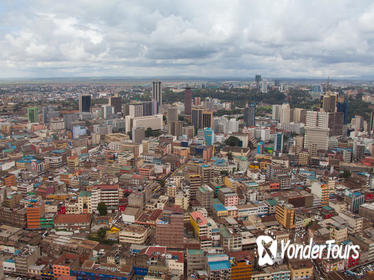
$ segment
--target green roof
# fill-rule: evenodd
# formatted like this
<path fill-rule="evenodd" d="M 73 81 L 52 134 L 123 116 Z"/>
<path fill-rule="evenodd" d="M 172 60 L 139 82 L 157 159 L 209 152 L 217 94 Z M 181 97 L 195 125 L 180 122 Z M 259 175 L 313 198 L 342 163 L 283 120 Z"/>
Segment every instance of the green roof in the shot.
<path fill-rule="evenodd" d="M 267 200 L 268 202 L 271 206 L 275 206 L 277 203 L 278 202 L 274 199 L 271 199 Z"/>
<path fill-rule="evenodd" d="M 188 254 L 193 255 L 202 255 L 203 253 L 203 251 L 199 249 L 188 249 L 187 252 L 188 250 Z"/>
<path fill-rule="evenodd" d="M 91 196 L 91 192 L 85 191 L 81 191 L 79 195 L 79 197 L 87 196 L 90 197 Z"/>

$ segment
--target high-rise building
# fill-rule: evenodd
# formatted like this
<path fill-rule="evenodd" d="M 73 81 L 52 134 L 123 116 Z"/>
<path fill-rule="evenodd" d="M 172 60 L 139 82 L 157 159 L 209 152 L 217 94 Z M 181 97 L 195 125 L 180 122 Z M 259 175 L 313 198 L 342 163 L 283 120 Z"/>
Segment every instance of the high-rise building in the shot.
<path fill-rule="evenodd" d="M 337 105 L 337 112 L 342 112 L 344 115 L 344 124 L 347 124 L 348 122 L 348 103 L 347 99 L 343 100 L 342 102 L 338 102 Z"/>
<path fill-rule="evenodd" d="M 336 106 L 338 98 L 337 94 L 331 92 L 327 92 L 325 96 L 323 96 L 322 104 L 322 108 L 324 112 L 335 112 L 336 110 Z"/>
<path fill-rule="evenodd" d="M 291 109 L 289 104 L 287 102 L 286 104 L 282 104 L 280 114 L 280 121 L 282 124 L 286 124 L 291 122 L 292 121 L 291 116 Z"/>
<path fill-rule="evenodd" d="M 255 121 L 256 111 L 256 104 L 253 103 L 249 105 L 247 104 L 244 110 L 244 121 L 247 127 L 252 127 L 256 125 Z"/>
<path fill-rule="evenodd" d="M 109 105 L 113 107 L 114 109 L 114 114 L 121 113 L 122 111 L 122 98 L 120 97 L 110 97 L 109 101 Z"/>
<path fill-rule="evenodd" d="M 103 111 L 103 118 L 106 119 L 111 119 L 112 117 L 112 116 L 114 109 L 111 105 L 105 104 L 107 105 L 103 105 L 102 107 Z"/>
<path fill-rule="evenodd" d="M 195 130 L 202 128 L 203 124 L 202 125 L 203 118 L 203 114 L 204 108 L 200 107 L 193 107 L 191 112 L 192 114 L 192 125 L 193 125 Z"/>
<path fill-rule="evenodd" d="M 202 116 L 202 127 L 199 128 L 214 128 L 214 124 L 213 113 L 212 111 L 203 111 Z"/>
<path fill-rule="evenodd" d="M 305 123 L 306 121 L 306 112 L 308 112 L 304 109 L 300 108 L 294 108 L 293 111 L 293 122 L 298 123 Z"/>
<path fill-rule="evenodd" d="M 187 87 L 184 94 L 184 103 L 185 111 L 184 109 L 185 115 L 191 115 L 192 111 L 192 92 L 191 88 Z"/>
<path fill-rule="evenodd" d="M 27 112 L 28 120 L 30 123 L 34 123 L 39 122 L 38 115 L 38 108 L 36 107 L 29 107 L 28 109 L 27 107 Z"/>
<path fill-rule="evenodd" d="M 277 133 L 275 134 L 274 143 L 274 152 L 283 153 L 284 139 L 284 137 L 282 133 Z"/>
<path fill-rule="evenodd" d="M 327 128 L 320 128 L 306 127 L 305 129 L 304 146 L 312 156 L 316 155 L 317 150 L 323 150 L 327 151 L 328 149 L 329 129 Z"/>
<path fill-rule="evenodd" d="M 344 118 L 344 113 L 342 112 L 329 112 L 328 115 L 328 127 L 330 130 L 329 135 L 332 136 L 338 136 L 343 134 Z"/>
<path fill-rule="evenodd" d="M 259 90 L 261 86 L 261 82 L 262 80 L 261 75 L 257 74 L 258 75 L 255 75 L 256 88 Z"/>
<path fill-rule="evenodd" d="M 136 103 L 134 104 L 129 104 L 129 116 L 133 117 L 141 117 L 143 116 L 143 112 L 144 108 L 142 103 Z"/>
<path fill-rule="evenodd" d="M 310 128 L 319 128 L 328 129 L 328 114 L 327 112 L 311 111 L 307 111 L 306 118 L 306 126 Z"/>
<path fill-rule="evenodd" d="M 295 209 L 294 209 L 293 205 L 289 204 L 287 204 L 283 201 L 279 201 L 277 205 L 276 206 L 276 219 L 281 225 L 287 229 L 294 229 L 296 225 Z"/>
<path fill-rule="evenodd" d="M 204 138 L 206 145 L 213 145 L 214 143 L 214 131 L 209 127 L 204 129 Z"/>
<path fill-rule="evenodd" d="M 178 109 L 175 107 L 169 107 L 167 113 L 167 120 L 168 124 L 169 122 L 173 122 L 178 121 Z"/>
<path fill-rule="evenodd" d="M 152 82 L 152 99 L 153 101 L 157 101 L 158 105 L 158 107 L 162 106 L 162 88 L 161 81 L 157 80 L 156 80 Z"/>
<path fill-rule="evenodd" d="M 140 144 L 143 142 L 141 141 L 145 139 L 145 128 L 143 127 L 133 127 L 132 133 L 132 137 L 133 143 Z"/>
<path fill-rule="evenodd" d="M 85 94 L 83 94 L 79 96 L 79 110 L 81 113 L 84 112 L 90 112 L 91 108 L 91 95 Z"/>
<path fill-rule="evenodd" d="M 184 248 L 184 213 L 183 209 L 173 206 L 175 207 L 165 207 L 156 224 L 156 243 L 159 245 L 166 246 L 170 248 Z"/>
<path fill-rule="evenodd" d="M 280 121 L 280 116 L 282 108 L 282 105 L 278 104 L 274 104 L 276 105 L 272 105 L 272 119 L 275 120 Z"/>
<path fill-rule="evenodd" d="M 175 136 L 179 136 L 183 135 L 183 122 L 181 121 L 170 121 L 172 122 L 168 122 L 168 133 L 171 135 Z"/>
<path fill-rule="evenodd" d="M 371 135 L 374 131 L 374 112 L 371 112 L 369 124 L 369 132 Z"/>

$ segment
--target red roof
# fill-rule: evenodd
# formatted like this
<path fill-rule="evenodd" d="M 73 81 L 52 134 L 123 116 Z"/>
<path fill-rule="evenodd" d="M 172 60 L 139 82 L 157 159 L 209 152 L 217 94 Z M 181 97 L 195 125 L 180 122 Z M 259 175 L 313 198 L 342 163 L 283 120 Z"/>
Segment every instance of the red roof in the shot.
<path fill-rule="evenodd" d="M 79 224 L 86 223 L 86 224 L 90 223 L 91 219 L 91 215 L 89 214 L 60 214 L 56 216 L 55 220 L 55 224 L 71 224 L 73 225 L 79 223 Z"/>

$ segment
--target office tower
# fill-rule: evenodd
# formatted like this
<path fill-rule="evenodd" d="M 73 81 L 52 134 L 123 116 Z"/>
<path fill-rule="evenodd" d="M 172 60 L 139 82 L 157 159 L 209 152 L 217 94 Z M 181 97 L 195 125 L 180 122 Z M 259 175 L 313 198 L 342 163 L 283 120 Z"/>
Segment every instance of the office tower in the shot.
<path fill-rule="evenodd" d="M 187 87 L 184 94 L 184 103 L 185 111 L 184 109 L 185 115 L 191 115 L 192 111 L 191 112 L 192 106 L 192 92 L 191 88 Z"/>
<path fill-rule="evenodd" d="M 255 75 L 256 88 L 259 90 L 261 85 L 261 81 L 262 81 L 261 75 L 257 75 L 259 74 Z"/>
<path fill-rule="evenodd" d="M 282 133 L 277 133 L 275 134 L 274 145 L 274 152 L 276 152 L 283 153 L 284 139 L 284 137 Z"/>
<path fill-rule="evenodd" d="M 205 144 L 208 145 L 213 145 L 214 143 L 214 131 L 209 127 L 204 129 L 204 136 Z"/>
<path fill-rule="evenodd" d="M 374 112 L 371 112 L 370 116 L 369 127 L 369 132 L 371 135 L 374 131 Z"/>
<path fill-rule="evenodd" d="M 280 85 L 280 80 L 274 80 L 274 86 L 279 87 Z"/>
<path fill-rule="evenodd" d="M 157 101 L 158 105 L 157 107 L 160 108 L 162 105 L 162 88 L 161 81 L 157 80 L 154 80 L 152 84 L 152 99 L 153 101 Z"/>
<path fill-rule="evenodd" d="M 214 124 L 213 113 L 212 111 L 203 111 L 202 114 L 202 127 L 199 128 L 214 128 Z"/>
<path fill-rule="evenodd" d="M 137 103 L 133 104 L 129 104 L 129 116 L 133 118 L 135 117 L 139 117 L 143 116 L 143 113 L 144 107 L 142 103 Z"/>
<path fill-rule="evenodd" d="M 329 129 L 308 127 L 305 127 L 305 131 L 304 146 L 312 156 L 316 155 L 317 150 L 322 150 L 327 151 L 328 149 Z"/>
<path fill-rule="evenodd" d="M 328 115 L 328 128 L 330 129 L 329 136 L 338 136 L 343 134 L 344 119 L 344 115 L 343 112 L 329 112 Z"/>
<path fill-rule="evenodd" d="M 202 128 L 203 124 L 203 114 L 204 108 L 198 107 L 193 107 L 191 112 L 192 114 L 192 125 L 193 125 L 195 130 Z"/>
<path fill-rule="evenodd" d="M 282 104 L 280 114 L 280 123 L 285 124 L 290 123 L 291 121 L 291 109 L 289 104 L 288 103 L 286 104 Z"/>
<path fill-rule="evenodd" d="M 143 127 L 133 127 L 132 132 L 132 139 L 133 143 L 139 144 L 143 143 L 142 142 L 145 138 L 145 128 Z"/>
<path fill-rule="evenodd" d="M 81 113 L 84 112 L 90 112 L 91 108 L 91 95 L 83 94 L 79 96 L 79 110 Z"/>
<path fill-rule="evenodd" d="M 168 123 L 168 132 L 170 135 L 177 136 L 177 137 L 183 135 L 183 122 L 181 121 L 173 121 Z"/>
<path fill-rule="evenodd" d="M 314 111 L 307 111 L 306 118 L 306 126 L 310 128 L 319 128 L 328 129 L 328 113 L 324 112 Z"/>
<path fill-rule="evenodd" d="M 282 105 L 276 104 L 277 105 L 272 105 L 272 119 L 275 120 L 280 121 L 280 116 L 282 108 Z"/>
<path fill-rule="evenodd" d="M 277 205 L 276 206 L 276 219 L 281 225 L 287 229 L 294 229 L 296 224 L 295 210 L 292 204 L 287 204 L 283 201 L 279 201 Z"/>
<path fill-rule="evenodd" d="M 114 114 L 121 113 L 122 111 L 122 98 L 120 97 L 110 97 L 109 101 L 109 105 L 113 107 L 114 109 Z"/>
<path fill-rule="evenodd" d="M 104 105 L 102 106 L 103 112 L 103 117 L 104 119 L 108 119 L 112 118 L 113 111 L 113 107 L 109 105 Z"/>
<path fill-rule="evenodd" d="M 169 122 L 173 122 L 178 121 L 178 109 L 175 107 L 169 107 L 167 113 L 167 120 L 168 124 Z"/>
<path fill-rule="evenodd" d="M 46 106 L 45 105 L 42 109 L 42 123 L 47 124 L 49 121 L 49 114 L 48 116 L 49 108 Z"/>
<path fill-rule="evenodd" d="M 347 99 L 343 100 L 342 102 L 338 102 L 337 105 L 337 112 L 342 112 L 344 115 L 344 124 L 347 124 L 348 122 L 348 103 Z"/>
<path fill-rule="evenodd" d="M 327 92 L 326 95 L 323 96 L 323 101 L 322 108 L 324 112 L 335 112 L 336 110 L 336 106 L 338 97 L 337 94 L 331 92 Z"/>
<path fill-rule="evenodd" d="M 27 112 L 28 120 L 30 123 L 34 123 L 39 122 L 38 115 L 38 108 L 36 107 L 29 107 L 28 109 L 27 107 Z"/>
<path fill-rule="evenodd" d="M 364 204 L 365 200 L 365 196 L 363 193 L 356 191 L 352 192 L 350 192 L 348 196 L 345 197 L 345 200 L 348 204 L 349 210 L 354 213 L 358 213 L 361 205 Z"/>
<path fill-rule="evenodd" d="M 293 122 L 298 123 L 305 123 L 306 121 L 306 112 L 308 112 L 304 109 L 300 108 L 294 108 L 293 111 Z"/>
<path fill-rule="evenodd" d="M 266 81 L 262 81 L 261 84 L 261 93 L 267 93 L 268 89 L 268 86 Z"/>
<path fill-rule="evenodd" d="M 175 206 L 173 207 L 165 207 L 162 213 L 158 219 L 156 223 L 156 243 L 162 246 L 166 246 L 170 248 L 184 248 L 184 211 L 180 208 Z"/>
<path fill-rule="evenodd" d="M 244 121 L 247 127 L 252 127 L 256 125 L 255 123 L 256 109 L 256 104 L 253 103 L 249 105 L 247 104 L 244 110 Z"/>

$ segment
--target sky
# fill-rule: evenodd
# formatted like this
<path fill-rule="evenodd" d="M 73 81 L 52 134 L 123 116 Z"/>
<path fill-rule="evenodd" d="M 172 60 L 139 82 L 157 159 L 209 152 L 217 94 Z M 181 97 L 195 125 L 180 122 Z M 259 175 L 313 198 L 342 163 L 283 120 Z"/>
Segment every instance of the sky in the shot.
<path fill-rule="evenodd" d="M 136 0 L 132 1 L 122 0 L 65 0 L 61 1 L 39 0 L 0 0 L 0 78 L 92 77 L 114 76 L 119 77 L 236 77 L 253 79 L 255 73 L 267 77 L 302 78 L 374 78 L 374 2 L 363 0 L 246 0 L 198 0 Z"/>

